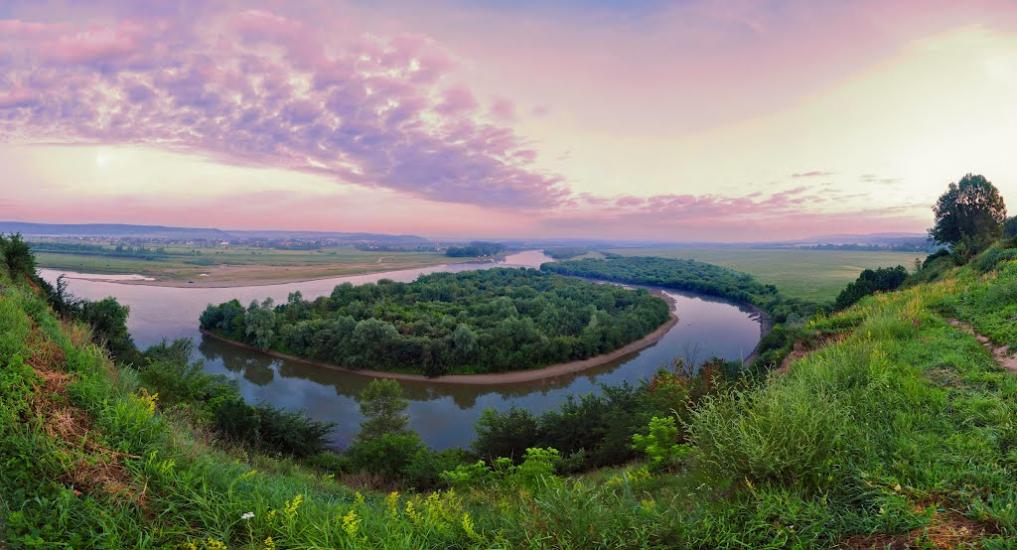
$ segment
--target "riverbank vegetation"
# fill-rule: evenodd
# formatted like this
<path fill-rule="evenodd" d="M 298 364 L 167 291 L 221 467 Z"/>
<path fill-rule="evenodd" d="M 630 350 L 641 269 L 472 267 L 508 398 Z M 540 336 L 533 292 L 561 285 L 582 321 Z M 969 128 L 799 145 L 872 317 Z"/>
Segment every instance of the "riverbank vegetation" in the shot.
<path fill-rule="evenodd" d="M 201 317 L 201 328 L 250 345 L 349 368 L 420 373 L 433 376 L 455 373 L 484 373 L 531 369 L 590 357 L 613 350 L 648 334 L 668 320 L 669 310 L 667 302 L 643 290 L 627 290 L 611 285 L 600 285 L 529 270 L 501 268 L 469 272 L 430 274 L 408 284 L 382 280 L 377 284 L 339 285 L 328 295 L 309 302 L 295 292 L 285 304 L 253 303 L 246 307 L 235 301 L 209 306 Z"/>
<path fill-rule="evenodd" d="M 494 257 L 506 250 L 506 246 L 500 243 L 480 241 L 474 241 L 465 245 L 455 246 L 451 246 L 446 249 L 446 256 L 457 258 Z"/>
<path fill-rule="evenodd" d="M 824 304 L 833 302 L 844 286 L 855 280 L 863 270 L 902 265 L 911 269 L 916 259 L 920 261 L 926 256 L 924 252 L 834 250 L 801 248 L 784 248 L 776 249 L 719 247 L 715 248 L 612 248 L 605 252 L 625 256 L 647 256 L 676 259 L 692 259 L 721 266 L 751 275 L 764 284 L 773 284 L 784 296 Z"/>
<path fill-rule="evenodd" d="M 650 257 L 629 257 L 612 255 L 603 259 L 582 259 L 542 264 L 541 269 L 547 272 L 579 277 L 599 279 L 624 283 L 654 286 L 721 297 L 755 307 L 766 314 L 774 326 L 764 336 L 756 350 L 754 368 L 761 372 L 778 364 L 789 353 L 802 323 L 825 308 L 807 301 L 785 297 L 775 286 L 762 284 L 750 275 L 719 266 L 689 259 L 677 259 Z"/>

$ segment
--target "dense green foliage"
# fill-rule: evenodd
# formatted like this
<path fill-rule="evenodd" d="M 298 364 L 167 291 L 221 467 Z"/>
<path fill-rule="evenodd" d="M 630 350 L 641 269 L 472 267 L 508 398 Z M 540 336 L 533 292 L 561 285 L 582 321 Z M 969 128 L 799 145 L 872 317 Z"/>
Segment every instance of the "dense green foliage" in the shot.
<path fill-rule="evenodd" d="M 859 276 L 857 280 L 851 283 L 839 294 L 835 303 L 835 309 L 844 309 L 855 303 L 863 297 L 879 292 L 885 292 L 895 290 L 901 286 L 908 277 L 907 269 L 901 265 L 893 268 L 866 269 Z"/>
<path fill-rule="evenodd" d="M 703 365 L 695 375 L 689 375 L 681 363 L 676 364 L 674 370 L 662 371 L 651 379 L 636 386 L 627 384 L 614 387 L 602 387 L 600 394 L 589 394 L 567 400 L 561 407 L 538 416 L 522 409 L 514 408 L 501 412 L 486 410 L 476 425 L 477 437 L 472 446 L 475 453 L 491 462 L 500 456 L 519 460 L 528 448 L 555 448 L 564 455 L 563 467 L 569 470 L 580 470 L 620 464 L 635 458 L 638 454 L 632 443 L 633 434 L 642 433 L 653 417 L 668 417 L 687 418 L 690 411 L 704 396 L 739 382 L 739 364 L 713 360 Z"/>
<path fill-rule="evenodd" d="M 1004 239 L 1005 238 L 1010 239 L 1017 237 L 1017 216 L 1012 216 L 1005 219 L 1002 229 Z"/>
<path fill-rule="evenodd" d="M 950 184 L 948 190 L 940 196 L 933 209 L 935 216 L 935 224 L 929 233 L 937 242 L 952 245 L 957 252 L 964 256 L 970 256 L 985 248 L 1001 235 L 1006 215 L 1006 206 L 996 187 L 983 176 L 979 175 L 967 174 L 959 182 Z"/>
<path fill-rule="evenodd" d="M 548 256 L 556 260 L 566 260 L 585 255 L 590 252 L 590 249 L 581 247 L 563 247 L 546 248 L 543 252 Z"/>
<path fill-rule="evenodd" d="M 764 285 L 749 275 L 719 266 L 695 260 L 632 256 L 626 257 L 613 255 L 603 259 L 585 259 L 543 264 L 541 269 L 548 272 L 581 277 L 601 279 L 633 284 L 656 286 L 716 296 L 756 306 L 767 313 L 774 327 L 761 341 L 756 350 L 754 364 L 755 370 L 761 371 L 778 364 L 790 352 L 794 342 L 796 327 L 824 308 L 814 303 L 785 297 L 772 285 Z"/>
<path fill-rule="evenodd" d="M 201 317 L 201 328 L 251 345 L 352 368 L 419 372 L 432 376 L 454 373 L 495 372 L 535 368 L 555 363 L 590 357 L 622 346 L 645 335 L 665 322 L 669 314 L 666 302 L 643 291 L 631 291 L 611 285 L 600 285 L 523 269 L 494 269 L 460 273 L 436 273 L 406 284 L 387 281 L 356 286 L 347 283 L 336 287 L 330 295 L 306 302 L 297 292 L 285 304 L 253 303 L 247 308 L 235 301 L 208 307 Z"/>
<path fill-rule="evenodd" d="M 13 279 L 24 278 L 31 278 L 35 277 L 35 260 L 30 247 L 22 238 L 20 234 L 14 234 L 7 236 L 0 234 L 0 254 L 7 272 Z"/>
<path fill-rule="evenodd" d="M 479 241 L 473 241 L 466 245 L 460 246 L 451 246 L 446 251 L 446 255 L 450 257 L 486 257 L 495 256 L 505 251 L 506 246 L 499 243 Z"/>
<path fill-rule="evenodd" d="M 749 275 L 716 265 L 688 259 L 674 259 L 654 257 L 623 257 L 618 256 L 605 259 L 585 259 L 543 264 L 541 269 L 548 272 L 581 277 L 601 279 L 625 283 L 655 286 L 716 296 L 757 306 L 765 310 L 778 322 L 782 322 L 790 316 L 805 317 L 815 311 L 815 305 L 808 302 L 784 298 L 773 285 L 764 285 Z"/>

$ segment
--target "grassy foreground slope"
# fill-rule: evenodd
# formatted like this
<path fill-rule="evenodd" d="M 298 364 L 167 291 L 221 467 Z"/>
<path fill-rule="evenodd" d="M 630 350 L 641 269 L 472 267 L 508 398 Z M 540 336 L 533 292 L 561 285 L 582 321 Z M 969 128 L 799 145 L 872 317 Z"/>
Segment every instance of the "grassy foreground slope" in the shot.
<path fill-rule="evenodd" d="M 288 461 L 221 447 L 141 389 L 131 370 L 116 370 L 82 328 L 59 321 L 27 285 L 1 280 L 0 312 L 0 546 L 20 547 L 371 548 L 737 548 L 926 546 L 1005 548 L 1017 535 L 1017 377 L 999 367 L 975 338 L 947 322 L 956 315 L 1005 344 L 1014 339 L 1003 323 L 1017 300 L 1017 263 L 1004 259 L 952 270 L 938 282 L 865 299 L 843 312 L 807 323 L 797 358 L 762 382 L 744 381 L 716 394 L 682 418 L 678 432 L 651 431 L 647 455 L 660 459 L 573 477 L 554 474 L 555 453 L 535 450 L 522 465 L 462 468 L 447 479 L 456 489 L 424 494 L 358 493 L 331 478 Z"/>

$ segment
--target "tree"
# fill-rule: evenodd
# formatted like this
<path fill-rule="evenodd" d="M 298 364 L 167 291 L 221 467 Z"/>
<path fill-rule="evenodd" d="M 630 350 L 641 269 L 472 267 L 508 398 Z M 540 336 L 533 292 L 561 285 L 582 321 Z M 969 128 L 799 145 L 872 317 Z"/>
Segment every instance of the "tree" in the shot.
<path fill-rule="evenodd" d="M 271 300 L 267 299 L 260 307 L 254 300 L 248 309 L 246 317 L 246 322 L 245 335 L 250 343 L 261 349 L 268 349 L 274 340 L 276 322 L 275 313 L 272 308 Z"/>
<path fill-rule="evenodd" d="M 360 409 L 365 418 L 361 425 L 361 430 L 357 437 L 359 441 L 377 438 L 385 434 L 399 434 L 407 431 L 408 418 L 405 411 L 409 404 L 407 400 L 402 397 L 402 388 L 396 381 L 388 379 L 377 379 L 370 382 L 359 396 Z"/>
<path fill-rule="evenodd" d="M 1006 238 L 1012 238 L 1017 237 L 1017 216 L 1011 216 L 1004 221 L 1003 228 L 1003 236 Z"/>
<path fill-rule="evenodd" d="M 931 237 L 939 243 L 950 244 L 962 255 L 971 255 L 984 247 L 1000 236 L 1006 213 L 1005 203 L 994 185 L 981 175 L 968 174 L 957 183 L 951 183 L 947 191 L 941 195 L 933 208 L 935 216 L 935 226 L 929 231 Z"/>
<path fill-rule="evenodd" d="M 14 278 L 18 276 L 35 277 L 35 259 L 30 247 L 22 238 L 21 234 L 17 233 L 5 238 L 0 234 L 0 253 L 2 253 L 4 263 L 11 277 Z"/>
<path fill-rule="evenodd" d="M 835 303 L 835 308 L 839 310 L 846 308 L 863 298 L 876 292 L 886 292 L 895 290 L 901 286 L 908 277 L 908 271 L 902 266 L 897 266 L 893 268 L 879 268 L 875 270 L 869 269 L 864 270 L 855 281 L 849 284 L 838 296 Z"/>
<path fill-rule="evenodd" d="M 82 307 L 81 318 L 90 325 L 98 339 L 105 342 L 106 347 L 114 358 L 123 363 L 132 363 L 139 359 L 137 350 L 127 328 L 127 321 L 129 314 L 129 307 L 120 305 L 115 298 L 109 297 L 99 301 L 85 302 Z"/>

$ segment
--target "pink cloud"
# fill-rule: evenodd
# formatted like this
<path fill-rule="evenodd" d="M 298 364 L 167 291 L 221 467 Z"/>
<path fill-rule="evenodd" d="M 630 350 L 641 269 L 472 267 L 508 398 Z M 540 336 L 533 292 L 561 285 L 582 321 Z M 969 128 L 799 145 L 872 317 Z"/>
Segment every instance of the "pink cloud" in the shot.
<path fill-rule="evenodd" d="M 560 177 L 535 169 L 536 152 L 508 128 L 475 118 L 479 101 L 466 86 L 443 86 L 450 64 L 448 54 L 420 35 L 377 36 L 364 34 L 335 40 L 316 26 L 266 10 L 250 10 L 235 14 L 206 14 L 202 19 L 163 15 L 112 22 L 50 23 L 0 20 L 0 47 L 15 52 L 0 59 L 0 128 L 9 140 L 152 144 L 177 150 L 206 154 L 236 164 L 273 166 L 324 174 L 346 183 L 391 189 L 432 200 L 524 209 L 553 207 L 567 194 Z"/>

